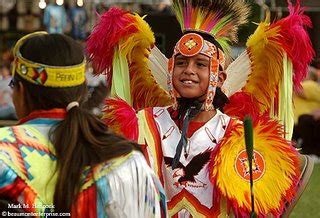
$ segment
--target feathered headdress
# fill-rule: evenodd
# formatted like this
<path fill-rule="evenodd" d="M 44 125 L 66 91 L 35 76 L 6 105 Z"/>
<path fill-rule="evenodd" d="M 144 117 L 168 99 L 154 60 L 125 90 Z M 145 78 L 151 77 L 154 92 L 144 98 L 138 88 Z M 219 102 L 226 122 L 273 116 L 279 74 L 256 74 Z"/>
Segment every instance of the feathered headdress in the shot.
<path fill-rule="evenodd" d="M 243 0 L 173 0 L 173 7 L 184 34 L 175 47 L 173 55 L 169 62 L 168 68 L 169 72 L 168 83 L 168 87 L 172 100 L 174 109 L 177 109 L 177 100 L 176 98 L 180 96 L 173 86 L 172 81 L 172 77 L 174 66 L 174 59 L 177 54 L 181 54 L 188 57 L 197 55 L 198 54 L 204 54 L 210 58 L 210 78 L 206 100 L 204 104 L 204 109 L 209 110 L 213 109 L 212 101 L 214 97 L 219 76 L 219 72 L 224 70 L 225 60 L 225 54 L 230 54 L 230 43 L 237 41 L 237 33 L 239 26 L 247 22 L 247 18 L 249 13 L 249 5 Z"/>
<path fill-rule="evenodd" d="M 203 32 L 212 35 L 222 48 L 224 52 L 230 51 L 230 43 L 237 42 L 238 37 L 237 36 L 238 29 L 240 25 L 247 23 L 247 18 L 249 14 L 250 9 L 248 5 L 245 0 L 173 0 L 173 7 L 180 25 L 183 32 L 192 30 L 193 31 Z"/>

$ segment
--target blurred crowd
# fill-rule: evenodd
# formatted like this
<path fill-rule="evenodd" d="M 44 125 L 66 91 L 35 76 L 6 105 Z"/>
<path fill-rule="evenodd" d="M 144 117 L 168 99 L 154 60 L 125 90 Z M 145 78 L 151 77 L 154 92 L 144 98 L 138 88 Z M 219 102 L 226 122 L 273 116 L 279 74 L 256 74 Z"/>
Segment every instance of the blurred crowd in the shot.
<path fill-rule="evenodd" d="M 0 4 L 0 31 L 9 31 L 14 33 L 15 31 L 30 32 L 42 29 L 46 29 L 50 32 L 55 31 L 60 32 L 62 31 L 73 36 L 73 38 L 80 39 L 84 38 L 84 34 L 89 32 L 95 24 L 98 18 L 97 13 L 101 14 L 113 6 L 120 7 L 125 9 L 143 14 L 173 14 L 170 5 L 170 0 L 157 0 L 135 1 L 140 3 L 127 3 L 131 1 L 90 1 L 69 0 L 63 1 L 63 4 L 59 4 L 57 0 L 36 1 L 36 0 L 22 1 L 8 1 L 5 5 L 4 3 Z"/>

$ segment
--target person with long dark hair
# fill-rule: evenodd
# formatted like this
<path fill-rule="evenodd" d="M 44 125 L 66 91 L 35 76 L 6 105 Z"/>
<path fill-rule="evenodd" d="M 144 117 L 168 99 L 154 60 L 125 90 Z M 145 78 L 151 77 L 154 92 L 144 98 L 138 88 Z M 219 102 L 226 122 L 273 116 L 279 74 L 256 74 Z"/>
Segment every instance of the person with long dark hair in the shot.
<path fill-rule="evenodd" d="M 160 184 L 147 164 L 138 145 L 112 133 L 104 123 L 82 107 L 87 98 L 87 88 L 85 80 L 85 61 L 82 46 L 69 37 L 61 34 L 48 34 L 44 32 L 35 32 L 24 37 L 18 41 L 14 49 L 13 78 L 10 84 L 13 90 L 13 99 L 17 114 L 20 121 L 18 125 L 0 129 L 0 198 L 9 200 L 15 205 L 23 205 L 23 210 L 37 216 L 45 211 L 49 217 L 51 213 L 67 213 L 74 217 L 159 217 L 166 214 L 166 207 L 160 205 L 165 198 Z"/>

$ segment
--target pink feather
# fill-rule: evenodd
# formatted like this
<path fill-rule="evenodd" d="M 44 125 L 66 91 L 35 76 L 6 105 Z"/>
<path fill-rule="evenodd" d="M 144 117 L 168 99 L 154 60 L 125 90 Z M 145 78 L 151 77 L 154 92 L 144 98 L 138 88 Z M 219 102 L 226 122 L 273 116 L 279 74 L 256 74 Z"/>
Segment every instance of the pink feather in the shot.
<path fill-rule="evenodd" d="M 282 37 L 280 42 L 283 46 L 287 53 L 293 64 L 294 70 L 294 76 L 293 81 L 295 90 L 300 87 L 301 81 L 306 77 L 308 65 L 310 64 L 315 54 L 306 28 L 312 28 L 312 23 L 310 19 L 307 15 L 303 14 L 305 9 L 300 6 L 300 0 L 297 0 L 296 4 L 297 5 L 293 6 L 290 0 L 288 0 L 289 16 L 285 18 L 274 24 L 281 26 L 280 34 Z"/>
<path fill-rule="evenodd" d="M 185 28 L 187 29 L 191 28 L 191 18 L 192 20 L 191 14 L 192 16 L 192 10 L 193 10 L 191 5 L 189 4 L 184 10 L 184 18 Z"/>
<path fill-rule="evenodd" d="M 137 30 L 134 26 L 129 24 L 134 22 L 133 16 L 126 16 L 131 14 L 130 13 L 121 9 L 117 8 L 111 8 L 110 10 L 102 15 L 98 23 L 94 28 L 87 41 L 87 47 L 86 49 L 90 59 L 93 61 L 94 66 L 99 74 L 106 70 L 109 85 L 110 84 L 112 72 L 112 66 L 113 58 L 115 47 L 119 44 L 119 40 L 132 33 L 136 32 Z"/>

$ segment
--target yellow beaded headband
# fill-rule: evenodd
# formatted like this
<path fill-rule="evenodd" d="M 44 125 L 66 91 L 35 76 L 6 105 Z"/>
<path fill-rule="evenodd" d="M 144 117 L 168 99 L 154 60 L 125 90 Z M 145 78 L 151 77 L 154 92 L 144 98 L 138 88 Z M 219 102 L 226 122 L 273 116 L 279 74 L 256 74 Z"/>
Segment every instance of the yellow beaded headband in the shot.
<path fill-rule="evenodd" d="M 13 50 L 14 58 L 12 73 L 13 77 L 16 73 L 20 76 L 27 81 L 31 83 L 48 87 L 69 87 L 81 85 L 85 80 L 85 60 L 81 63 L 77 65 L 69 66 L 51 66 L 34 62 L 23 58 L 20 52 L 20 46 L 28 39 L 36 36 L 48 34 L 43 31 L 39 31 L 27 35 L 21 38 L 16 44 Z"/>

